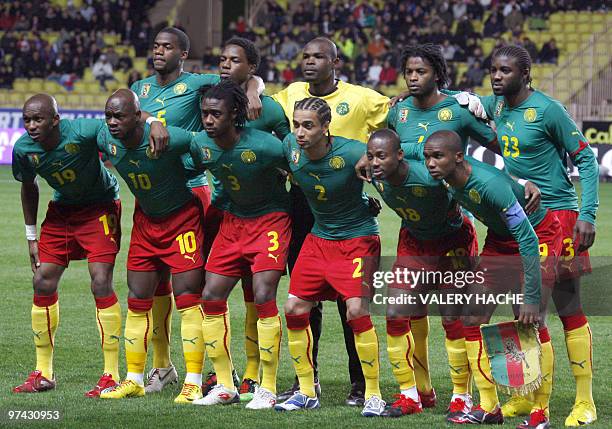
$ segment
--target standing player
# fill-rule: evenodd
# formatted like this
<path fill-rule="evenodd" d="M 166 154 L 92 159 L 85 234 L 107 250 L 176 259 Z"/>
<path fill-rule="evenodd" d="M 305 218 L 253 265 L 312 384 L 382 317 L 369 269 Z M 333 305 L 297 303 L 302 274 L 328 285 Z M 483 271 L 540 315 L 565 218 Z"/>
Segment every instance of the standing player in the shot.
<path fill-rule="evenodd" d="M 512 290 L 521 283 L 521 270 L 524 274 L 524 298 L 519 310 L 518 321 L 524 323 L 539 322 L 540 339 L 542 343 L 542 372 L 546 377 L 534 394 L 539 410 L 536 414 L 540 417 L 537 423 L 527 421 L 517 427 L 521 429 L 549 427 L 546 413 L 552 389 L 553 366 L 550 339 L 543 317 L 551 287 L 542 289 L 542 277 L 551 285 L 554 281 L 554 264 L 560 252 L 561 242 L 558 233 L 559 223 L 553 213 L 541 207 L 527 215 L 524 210 L 525 204 L 524 189 L 506 173 L 474 159 L 465 159 L 460 136 L 452 131 L 438 131 L 430 136 L 426 142 L 424 150 L 426 165 L 434 179 L 444 179 L 451 196 L 487 226 L 488 230 L 478 270 L 484 274 L 484 281 L 470 284 L 465 293 L 469 295 Z M 473 300 L 467 306 L 464 319 L 465 340 L 468 357 L 480 395 L 481 404 L 470 412 L 448 417 L 450 422 L 462 424 L 502 424 L 503 418 L 488 359 L 482 349 L 481 324 L 488 323 L 495 309 L 495 305 L 483 305 Z M 517 255 L 521 258 L 523 270 L 515 262 Z M 543 256 L 542 273 L 540 269 L 540 252 Z"/>
<path fill-rule="evenodd" d="M 476 232 L 471 222 L 461 211 L 458 205 L 449 195 L 440 181 L 433 179 L 422 162 L 406 158 L 398 135 L 391 130 L 380 130 L 373 133 L 367 144 L 367 159 L 374 178 L 373 183 L 383 199 L 403 220 L 398 242 L 398 257 L 391 271 L 401 268 L 417 271 L 424 267 L 427 271 L 443 272 L 454 269 L 468 270 L 472 267 L 467 263 L 471 257 L 477 256 L 478 246 Z M 401 392 L 386 414 L 393 417 L 422 412 L 422 406 L 417 389 L 413 359 L 415 348 L 410 322 L 413 317 L 423 315 L 427 310 L 424 305 L 388 304 L 387 309 L 387 348 L 394 374 L 400 386 Z M 449 416 L 471 411 L 472 400 L 469 391 L 470 372 L 466 354 L 462 323 L 459 319 L 461 309 L 441 305 L 442 323 L 446 333 L 446 345 L 453 388 Z M 427 291 L 427 285 L 409 285 L 391 284 L 388 291 L 389 296 L 400 296 L 415 290 Z"/>
<path fill-rule="evenodd" d="M 541 189 L 542 205 L 555 213 L 561 223 L 562 239 L 564 248 L 558 268 L 559 280 L 553 291 L 553 299 L 564 327 L 568 356 L 576 383 L 576 397 L 573 409 L 565 422 L 566 426 L 576 426 L 594 422 L 597 417 L 592 394 L 592 344 L 590 327 L 580 305 L 579 278 L 582 273 L 591 271 L 587 249 L 593 244 L 595 236 L 595 219 L 598 202 L 598 168 L 595 156 L 586 139 L 561 104 L 545 94 L 530 87 L 531 60 L 526 50 L 519 46 L 507 46 L 496 51 L 493 56 L 491 68 L 491 82 L 495 95 L 482 98 L 489 117 L 495 121 L 506 167 L 510 173 L 533 182 Z M 516 397 L 504 406 L 504 414 L 509 416 L 531 413 L 535 405 L 523 398 Z M 578 169 L 582 186 L 581 206 L 579 211 L 576 191 L 566 171 L 566 158 L 568 154 Z"/>
<path fill-rule="evenodd" d="M 196 74 L 183 72 L 183 65 L 189 54 L 190 40 L 184 32 L 178 29 L 170 27 L 162 29 L 156 36 L 153 46 L 153 64 L 155 71 L 154 75 L 134 83 L 131 88 L 138 96 L 143 110 L 158 118 L 165 125 L 178 127 L 190 131 L 197 132 L 202 130 L 200 115 L 200 89 L 204 86 L 219 83 L 219 76 L 210 74 Z M 160 284 L 155 293 L 153 308 L 153 368 L 149 371 L 146 389 L 147 393 L 160 392 L 165 385 L 176 382 L 178 376 L 170 359 L 169 342 L 171 329 L 173 293 L 168 273 L 164 273 Z M 183 158 L 188 172 L 188 184 L 205 213 L 211 200 L 206 175 L 195 172 L 188 153 Z M 249 106 L 256 108 L 260 103 L 257 89 L 253 88 L 250 92 Z M 213 235 L 206 231 L 205 238 Z M 253 87 L 258 86 L 257 81 L 253 81 Z"/>
<path fill-rule="evenodd" d="M 314 384 L 314 367 L 312 359 L 312 335 L 309 319 L 315 301 L 343 299 L 347 308 L 346 317 L 353 334 L 360 365 L 365 379 L 365 400 L 362 416 L 380 416 L 386 407 L 379 390 L 379 368 L 378 339 L 369 314 L 370 284 L 371 276 L 377 267 L 380 254 L 380 244 L 377 220 L 370 212 L 368 197 L 363 192 L 363 182 L 354 175 L 354 167 L 363 154 L 364 147 L 362 142 L 330 135 L 329 128 L 332 117 L 330 106 L 322 98 L 310 97 L 296 103 L 293 114 L 294 133 L 287 136 L 283 143 L 292 176 L 304 192 L 316 220 L 311 233 L 307 236 L 291 276 L 288 299 L 285 306 L 290 352 L 300 387 L 287 401 L 274 407 L 281 412 L 320 407 Z"/>
<path fill-rule="evenodd" d="M 119 89 L 106 102 L 105 113 L 108 129 L 103 129 L 98 136 L 98 147 L 107 157 L 127 183 L 137 200 L 127 264 L 128 298 L 128 311 L 125 329 L 125 344 L 128 375 L 121 384 L 103 392 L 101 398 L 114 399 L 145 396 L 144 370 L 151 333 L 151 312 L 154 294 L 162 273 L 169 269 L 172 274 L 177 307 L 181 315 L 181 333 L 187 373 L 182 391 L 174 401 L 178 403 L 188 403 L 201 397 L 202 368 L 204 355 L 204 345 L 201 328 L 203 316 L 199 303 L 203 280 L 201 210 L 186 184 L 186 176 L 181 157 L 190 150 L 192 133 L 173 127 L 168 128 L 170 139 L 167 150 L 159 155 L 152 153 L 145 144 L 150 130 L 140 122 L 141 112 L 137 96 L 131 90 Z"/>
<path fill-rule="evenodd" d="M 202 99 L 202 121 L 206 133 L 200 133 L 194 139 L 199 151 L 194 157 L 195 167 L 209 170 L 223 185 L 228 201 L 219 232 L 214 242 L 206 266 L 206 286 L 202 296 L 205 318 L 202 326 L 208 354 L 215 368 L 218 383 L 205 397 L 193 403 L 200 405 L 230 404 L 237 401 L 238 393 L 233 386 L 230 347 L 230 331 L 227 298 L 239 278 L 251 274 L 254 300 L 258 318 L 259 359 L 262 365 L 262 382 L 246 407 L 250 409 L 272 408 L 276 402 L 276 377 L 280 352 L 281 324 L 276 303 L 276 292 L 279 280 L 285 269 L 291 231 L 289 213 L 289 198 L 284 181 L 279 181 L 277 168 L 287 168 L 280 141 L 269 133 L 245 127 L 247 99 L 241 87 L 232 81 L 226 80 L 206 91 Z"/>
<path fill-rule="evenodd" d="M 120 244 L 120 205 L 117 180 L 103 165 L 98 156 L 96 137 L 105 122 L 91 119 L 60 120 L 55 99 L 45 94 L 38 94 L 28 99 L 23 108 L 23 120 L 27 132 L 14 145 L 12 169 L 15 179 L 21 182 L 21 196 L 31 263 L 33 274 L 34 296 L 31 315 L 36 349 L 36 368 L 23 384 L 14 388 L 12 392 L 40 392 L 56 388 L 53 366 L 54 338 L 59 322 L 58 283 L 70 261 L 87 258 L 91 281 L 91 290 L 95 298 L 97 325 L 100 333 L 104 358 L 104 373 L 94 388 L 85 394 L 89 397 L 98 396 L 103 389 L 114 386 L 119 378 L 118 359 L 121 312 L 112 284 L 113 268 Z M 42 176 L 55 191 L 42 226 L 40 241 L 37 240 L 36 228 L 39 193 L 36 175 Z"/>

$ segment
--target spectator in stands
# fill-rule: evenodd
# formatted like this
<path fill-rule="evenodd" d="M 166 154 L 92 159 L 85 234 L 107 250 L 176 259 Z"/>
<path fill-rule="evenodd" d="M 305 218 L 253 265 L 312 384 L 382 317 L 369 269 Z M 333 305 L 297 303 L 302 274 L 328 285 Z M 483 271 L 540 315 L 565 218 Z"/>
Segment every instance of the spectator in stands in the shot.
<path fill-rule="evenodd" d="M 124 72 L 127 72 L 133 68 L 133 61 L 129 53 L 124 51 L 124 53 L 120 56 L 118 64 L 118 68 Z"/>
<path fill-rule="evenodd" d="M 476 87 L 481 85 L 485 74 L 485 70 L 483 70 L 480 61 L 475 61 L 472 65 L 466 72 L 466 74 L 471 86 Z"/>
<path fill-rule="evenodd" d="M 396 84 L 397 79 L 398 75 L 397 68 L 393 65 L 389 59 L 386 59 L 383 64 L 383 66 L 380 75 L 380 84 L 386 86 L 391 86 Z"/>
<path fill-rule="evenodd" d="M 292 18 L 292 22 L 295 27 L 301 26 L 305 24 L 313 21 L 313 15 L 311 11 L 306 9 L 304 3 L 300 3 L 297 8 Z"/>
<path fill-rule="evenodd" d="M 116 69 L 118 65 L 119 61 L 119 56 L 115 50 L 113 46 L 109 46 L 106 51 L 106 56 L 108 61 L 111 65 L 113 69 Z"/>
<path fill-rule="evenodd" d="M 500 36 L 504 32 L 504 28 L 503 23 L 501 17 L 501 13 L 495 7 L 491 14 L 484 24 L 483 35 L 486 37 L 492 37 L 496 38 Z"/>
<path fill-rule="evenodd" d="M 107 90 L 106 86 L 106 82 L 110 80 L 115 80 L 113 73 L 113 69 L 111 64 L 109 63 L 105 54 L 101 54 L 98 59 L 93 65 L 92 69 L 92 73 L 95 79 L 99 81 L 101 89 L 105 91 Z"/>
<path fill-rule="evenodd" d="M 526 49 L 530 56 L 533 62 L 537 59 L 538 55 L 538 51 L 537 47 L 533 41 L 531 41 L 529 37 L 525 36 L 524 36 L 522 40 L 522 46 Z"/>
<path fill-rule="evenodd" d="M 461 80 L 458 83 L 456 87 L 457 90 L 462 91 L 471 91 L 473 88 L 470 81 L 468 76 L 467 73 L 463 73 Z"/>
<path fill-rule="evenodd" d="M 448 62 L 453 60 L 455 56 L 456 48 L 451 44 L 449 39 L 445 39 L 441 47 L 442 54 L 445 60 Z"/>
<path fill-rule="evenodd" d="M 293 60 L 297 55 L 300 50 L 300 47 L 288 34 L 284 36 L 282 44 L 280 48 L 279 55 L 279 59 L 287 61 Z"/>
<path fill-rule="evenodd" d="M 13 83 L 15 78 L 12 68 L 8 64 L 4 63 L 0 63 L 0 88 L 12 88 Z"/>
<path fill-rule="evenodd" d="M 465 16 L 466 16 L 467 12 L 467 5 L 465 0 L 458 0 L 453 6 L 452 8 L 453 12 L 453 16 L 455 20 L 459 20 Z"/>
<path fill-rule="evenodd" d="M 383 56 L 387 52 L 387 48 L 384 40 L 381 35 L 377 33 L 367 46 L 367 51 L 370 56 L 377 59 Z"/>
<path fill-rule="evenodd" d="M 364 85 L 367 83 L 369 68 L 369 63 L 367 59 L 363 59 L 359 64 L 359 65 L 355 71 L 355 79 L 356 83 L 360 85 Z"/>
<path fill-rule="evenodd" d="M 128 88 L 131 88 L 132 84 L 137 81 L 142 79 L 142 76 L 140 72 L 136 70 L 132 70 L 129 74 L 128 76 L 127 85 Z"/>
<path fill-rule="evenodd" d="M 558 60 L 559 52 L 558 48 L 556 46 L 556 42 L 554 38 L 552 38 L 543 45 L 541 50 L 537 58 L 538 58 L 539 62 L 544 63 L 550 63 L 557 64 Z"/>
<path fill-rule="evenodd" d="M 219 57 L 216 55 L 214 55 L 212 47 L 207 46 L 204 51 L 202 62 L 202 67 L 206 70 L 217 70 L 219 63 Z"/>
<path fill-rule="evenodd" d="M 524 17 L 522 13 L 519 5 L 512 2 L 512 6 L 509 13 L 507 15 L 505 12 L 509 5 L 504 8 L 504 13 L 505 17 L 504 20 L 504 24 L 506 29 L 514 32 L 520 32 L 522 28 L 524 21 Z"/>
<path fill-rule="evenodd" d="M 288 66 L 283 69 L 283 70 L 281 74 L 281 81 L 285 84 L 287 85 L 291 83 L 295 80 L 296 74 L 292 67 Z"/>
<path fill-rule="evenodd" d="M 382 70 L 382 67 L 378 58 L 374 58 L 373 62 L 369 67 L 368 72 L 367 83 L 372 86 L 376 88 L 379 84 Z"/>
<path fill-rule="evenodd" d="M 484 56 L 482 50 L 479 46 L 475 46 L 471 51 L 471 55 L 470 53 L 467 57 L 466 63 L 467 61 L 468 68 L 476 62 L 478 61 L 481 64 L 485 63 L 484 62 Z"/>
<path fill-rule="evenodd" d="M 297 40 L 300 45 L 304 45 L 316 37 L 316 33 L 313 31 L 312 24 L 311 22 L 306 22 L 299 33 L 298 32 Z"/>
<path fill-rule="evenodd" d="M 44 78 L 47 74 L 47 64 L 41 56 L 39 51 L 36 50 L 32 52 L 32 55 L 28 63 L 27 78 Z"/>
<path fill-rule="evenodd" d="M 50 74 L 47 78 L 51 80 L 55 81 L 63 86 L 68 90 L 72 90 L 73 80 L 71 73 L 71 62 L 70 58 L 66 56 L 63 52 L 60 52 L 51 65 L 50 70 Z"/>

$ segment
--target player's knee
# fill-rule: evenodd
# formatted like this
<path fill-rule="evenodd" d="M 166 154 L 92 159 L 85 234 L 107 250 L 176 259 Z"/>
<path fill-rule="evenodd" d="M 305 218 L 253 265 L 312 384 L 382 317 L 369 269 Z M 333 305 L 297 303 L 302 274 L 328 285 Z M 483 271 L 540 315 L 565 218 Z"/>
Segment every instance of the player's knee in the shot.
<path fill-rule="evenodd" d="M 446 316 L 442 316 L 442 323 L 443 325 L 447 325 L 451 324 L 460 319 L 460 317 L 458 316 L 452 316 L 444 315 Z"/>
<path fill-rule="evenodd" d="M 478 316 L 470 315 L 472 316 L 467 316 L 463 318 L 462 317 L 463 325 L 466 326 L 480 326 L 480 325 L 488 323 L 489 319 L 488 317 L 484 316 Z"/>
<path fill-rule="evenodd" d="M 264 288 L 260 288 L 254 292 L 254 300 L 255 304 L 264 304 L 268 302 L 276 299 L 276 289 L 271 287 Z"/>
<path fill-rule="evenodd" d="M 112 277 L 112 273 L 101 272 L 93 274 L 91 281 L 91 290 L 94 296 L 99 297 L 104 297 L 108 296 L 113 292 Z"/>
<path fill-rule="evenodd" d="M 33 279 L 33 286 L 35 294 L 47 295 L 51 295 L 57 291 L 58 281 L 60 279 L 56 279 L 39 269 L 36 272 Z"/>
<path fill-rule="evenodd" d="M 310 309 L 297 299 L 290 298 L 285 302 L 284 307 L 285 314 L 292 315 L 297 315 L 305 313 Z"/>
<path fill-rule="evenodd" d="M 363 306 L 358 304 L 355 304 L 351 305 L 347 304 L 347 320 L 352 320 L 357 319 L 361 317 L 369 315 L 368 309 Z"/>
<path fill-rule="evenodd" d="M 404 312 L 399 306 L 392 305 L 388 305 L 387 307 L 386 314 L 386 318 L 391 320 L 408 318 L 406 317 L 408 317 L 405 310 Z"/>
<path fill-rule="evenodd" d="M 211 288 L 205 287 L 202 292 L 202 299 L 205 301 L 216 301 L 225 300 L 225 297 L 221 294 L 216 291 L 215 288 Z"/>

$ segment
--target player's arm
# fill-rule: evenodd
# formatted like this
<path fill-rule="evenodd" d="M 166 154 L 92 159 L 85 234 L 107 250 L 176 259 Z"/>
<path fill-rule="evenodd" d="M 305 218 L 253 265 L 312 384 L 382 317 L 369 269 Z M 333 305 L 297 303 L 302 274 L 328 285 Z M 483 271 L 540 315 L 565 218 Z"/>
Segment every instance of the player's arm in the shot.
<path fill-rule="evenodd" d="M 379 129 L 385 128 L 387 125 L 387 117 L 390 109 L 389 102 L 389 98 L 371 89 L 367 89 L 362 98 L 362 107 L 365 113 L 365 118 L 369 134 Z"/>
<path fill-rule="evenodd" d="M 265 85 L 262 78 L 258 76 L 252 76 L 246 83 L 246 93 L 248 100 L 249 104 L 248 109 L 248 120 L 254 120 L 259 118 L 262 112 L 262 106 L 260 96 L 265 90 Z"/>
<path fill-rule="evenodd" d="M 165 151 L 169 143 L 169 134 L 165 126 L 165 119 L 163 120 L 152 115 L 148 112 L 142 110 L 141 115 L 141 120 L 150 125 L 149 144 L 151 150 L 154 156 L 159 156 L 164 151 Z"/>
<path fill-rule="evenodd" d="M 475 116 L 481 119 L 486 120 L 493 117 L 493 112 L 495 101 L 495 96 L 480 96 L 476 94 L 464 91 L 460 91 L 445 89 L 443 89 L 439 92 L 453 97 L 458 101 L 460 105 L 466 108 Z"/>
<path fill-rule="evenodd" d="M 501 150 L 497 139 L 497 135 L 493 129 L 488 124 L 488 123 L 480 119 L 475 116 L 464 111 L 462 111 L 461 118 L 461 126 L 466 130 L 468 135 L 484 147 L 501 156 Z"/>
<path fill-rule="evenodd" d="M 203 173 L 207 169 L 207 165 L 208 157 L 205 157 L 206 150 L 203 144 L 199 139 L 197 134 L 193 135 L 189 144 L 189 151 L 191 160 L 196 171 Z"/>
<path fill-rule="evenodd" d="M 282 106 L 276 100 L 272 99 L 267 99 L 271 101 L 268 105 L 267 109 L 269 109 L 270 116 L 271 128 L 274 132 L 277 138 L 282 141 L 287 135 L 291 132 L 289 122 L 286 116 Z"/>
<path fill-rule="evenodd" d="M 578 168 L 581 185 L 581 209 L 574 230 L 574 241 L 579 240 L 578 251 L 583 251 L 592 246 L 595 238 L 595 225 L 596 213 L 599 203 L 598 193 L 599 187 L 598 177 L 599 173 L 597 160 L 584 135 L 578 129 L 575 123 L 563 106 L 557 103 L 553 103 L 545 110 L 544 117 L 546 130 L 554 141 L 559 143 L 569 154 L 574 165 Z"/>

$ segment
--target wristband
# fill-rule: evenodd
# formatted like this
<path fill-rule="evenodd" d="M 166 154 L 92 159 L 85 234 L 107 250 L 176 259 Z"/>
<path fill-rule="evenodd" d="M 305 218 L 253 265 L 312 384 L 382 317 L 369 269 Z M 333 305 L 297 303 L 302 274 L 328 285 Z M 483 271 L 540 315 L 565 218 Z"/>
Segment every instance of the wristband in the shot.
<path fill-rule="evenodd" d="M 524 187 L 528 181 L 524 179 L 517 179 L 517 183 Z"/>
<path fill-rule="evenodd" d="M 26 237 L 27 241 L 33 241 L 37 240 L 37 229 L 36 225 L 25 225 Z"/>
<path fill-rule="evenodd" d="M 145 122 L 150 126 L 153 122 L 158 122 L 162 123 L 162 121 L 155 117 L 151 116 L 147 118 Z"/>

